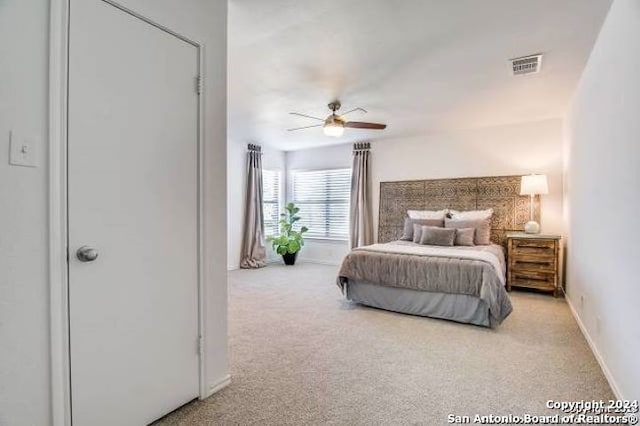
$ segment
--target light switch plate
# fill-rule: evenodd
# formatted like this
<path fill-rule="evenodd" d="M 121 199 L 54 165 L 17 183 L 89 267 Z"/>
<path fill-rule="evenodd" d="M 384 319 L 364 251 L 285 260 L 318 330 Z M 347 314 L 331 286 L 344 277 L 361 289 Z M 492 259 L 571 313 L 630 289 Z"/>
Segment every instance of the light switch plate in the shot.
<path fill-rule="evenodd" d="M 10 132 L 10 152 L 9 163 L 12 165 L 30 167 L 37 167 L 38 156 L 36 144 L 32 138 L 28 138 L 14 131 Z"/>

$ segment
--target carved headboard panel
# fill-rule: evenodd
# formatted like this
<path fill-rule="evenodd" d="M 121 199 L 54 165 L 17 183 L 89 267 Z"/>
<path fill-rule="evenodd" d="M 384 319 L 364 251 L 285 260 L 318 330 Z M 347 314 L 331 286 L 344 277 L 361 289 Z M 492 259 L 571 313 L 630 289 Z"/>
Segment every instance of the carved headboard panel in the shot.
<path fill-rule="evenodd" d="M 529 218 L 530 197 L 519 195 L 521 176 L 500 176 L 496 177 L 462 178 L 408 181 L 380 182 L 380 191 L 378 241 L 382 243 L 399 239 L 402 235 L 404 220 L 407 210 L 438 210 L 446 208 L 461 210 L 472 210 L 493 208 L 491 238 L 494 243 L 504 245 L 507 231 L 522 231 Z M 534 219 L 539 222 L 540 214 L 540 196 L 536 196 L 534 203 Z"/>

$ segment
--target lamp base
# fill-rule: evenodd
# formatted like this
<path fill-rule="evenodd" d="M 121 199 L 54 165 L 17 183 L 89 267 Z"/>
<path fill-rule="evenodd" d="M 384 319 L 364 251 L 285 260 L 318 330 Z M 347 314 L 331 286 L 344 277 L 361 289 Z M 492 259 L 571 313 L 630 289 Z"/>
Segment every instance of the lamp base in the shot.
<path fill-rule="evenodd" d="M 532 234 L 538 234 L 540 231 L 540 226 L 537 222 L 533 221 L 530 221 L 525 224 L 524 229 L 525 233 Z"/>

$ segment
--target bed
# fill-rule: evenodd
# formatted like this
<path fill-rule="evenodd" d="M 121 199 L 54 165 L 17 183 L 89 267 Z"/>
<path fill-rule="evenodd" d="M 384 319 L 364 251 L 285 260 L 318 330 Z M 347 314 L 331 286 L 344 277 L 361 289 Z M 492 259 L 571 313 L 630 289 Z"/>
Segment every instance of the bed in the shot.
<path fill-rule="evenodd" d="M 512 230 L 522 230 L 529 217 L 530 198 L 519 195 L 520 175 L 491 177 L 388 182 L 380 183 L 380 204 L 378 232 L 378 244 L 353 249 L 344 259 L 337 280 L 338 285 L 347 299 L 356 303 L 397 312 L 444 319 L 488 327 L 496 327 L 511 313 L 512 307 L 505 285 L 506 265 L 504 251 L 506 233 Z M 485 245 L 443 247 L 417 244 L 409 241 L 399 241 L 407 211 L 412 210 L 437 210 L 442 209 L 469 210 L 492 209 L 490 243 Z M 537 196 L 534 201 L 534 216 L 539 220 L 540 202 Z"/>
<path fill-rule="evenodd" d="M 485 246 L 463 247 L 428 246 L 406 241 L 395 241 L 388 243 L 362 247 L 352 250 L 343 261 L 338 278 L 338 284 L 347 299 L 357 303 L 398 312 L 444 319 L 490 327 L 498 326 L 511 312 L 512 307 L 505 288 L 505 278 L 506 266 L 503 248 L 495 244 Z"/>

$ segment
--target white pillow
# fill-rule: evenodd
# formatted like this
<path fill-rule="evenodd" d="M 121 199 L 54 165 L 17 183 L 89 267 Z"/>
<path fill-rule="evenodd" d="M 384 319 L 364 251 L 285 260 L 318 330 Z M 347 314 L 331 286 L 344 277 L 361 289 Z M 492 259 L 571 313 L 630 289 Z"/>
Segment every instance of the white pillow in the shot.
<path fill-rule="evenodd" d="M 465 211 L 449 210 L 452 219 L 457 220 L 482 220 L 487 219 L 492 217 L 493 213 L 493 208 L 488 208 L 490 209 L 482 210 Z"/>
<path fill-rule="evenodd" d="M 427 219 L 444 220 L 445 216 L 448 212 L 447 208 L 442 210 L 435 211 L 429 210 L 407 210 L 407 214 L 409 218 L 414 219 Z"/>

